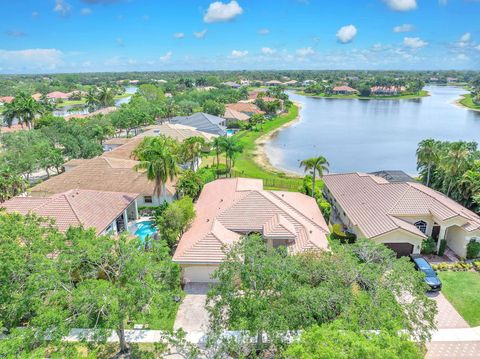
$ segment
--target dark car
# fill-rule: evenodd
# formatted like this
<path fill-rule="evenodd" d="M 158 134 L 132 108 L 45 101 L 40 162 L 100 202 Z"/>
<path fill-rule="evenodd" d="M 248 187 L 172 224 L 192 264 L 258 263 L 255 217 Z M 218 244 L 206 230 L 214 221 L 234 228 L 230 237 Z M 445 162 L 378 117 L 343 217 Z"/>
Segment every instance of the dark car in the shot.
<path fill-rule="evenodd" d="M 436 273 L 425 259 L 420 256 L 416 255 L 411 255 L 411 258 L 416 268 L 414 269 L 422 271 L 425 275 L 425 281 L 429 286 L 431 291 L 441 291 L 442 284 Z"/>

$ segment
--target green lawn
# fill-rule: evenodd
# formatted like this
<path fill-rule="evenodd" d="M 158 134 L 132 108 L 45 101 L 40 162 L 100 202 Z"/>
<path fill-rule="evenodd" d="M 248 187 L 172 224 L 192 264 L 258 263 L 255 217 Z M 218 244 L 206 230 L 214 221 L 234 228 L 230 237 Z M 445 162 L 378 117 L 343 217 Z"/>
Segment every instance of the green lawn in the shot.
<path fill-rule="evenodd" d="M 460 104 L 468 108 L 476 110 L 480 110 L 480 104 L 475 104 L 471 95 L 472 94 L 467 94 L 463 96 L 463 99 L 459 100 Z"/>
<path fill-rule="evenodd" d="M 472 326 L 480 326 L 480 273 L 476 272 L 439 272 L 439 276 L 442 282 L 442 292 L 445 296 L 468 323 Z"/>
<path fill-rule="evenodd" d="M 80 99 L 82 100 L 69 100 L 58 104 L 58 107 L 73 106 L 78 105 L 82 105 L 86 103 L 86 100 L 84 99 Z M 129 97 L 133 95 L 126 93 L 123 94 L 114 96 L 115 101 L 116 100 Z"/>
<path fill-rule="evenodd" d="M 368 97 L 357 95 L 330 95 L 322 94 L 314 95 L 306 93 L 303 91 L 297 91 L 298 94 L 307 96 L 312 97 L 324 98 L 339 99 L 352 99 L 373 100 L 377 100 L 400 99 L 414 99 L 429 96 L 428 91 L 423 90 L 416 94 L 407 94 L 392 96 L 368 96 Z"/>

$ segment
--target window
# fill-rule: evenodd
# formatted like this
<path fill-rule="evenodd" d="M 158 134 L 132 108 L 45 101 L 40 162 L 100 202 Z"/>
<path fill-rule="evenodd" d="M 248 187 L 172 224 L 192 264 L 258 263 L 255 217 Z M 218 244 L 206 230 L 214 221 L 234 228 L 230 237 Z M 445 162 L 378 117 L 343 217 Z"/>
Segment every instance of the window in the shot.
<path fill-rule="evenodd" d="M 426 233 L 427 227 L 427 223 L 424 221 L 418 221 L 413 224 L 423 233 Z"/>
<path fill-rule="evenodd" d="M 144 202 L 147 203 L 153 203 L 152 196 L 144 196 Z"/>

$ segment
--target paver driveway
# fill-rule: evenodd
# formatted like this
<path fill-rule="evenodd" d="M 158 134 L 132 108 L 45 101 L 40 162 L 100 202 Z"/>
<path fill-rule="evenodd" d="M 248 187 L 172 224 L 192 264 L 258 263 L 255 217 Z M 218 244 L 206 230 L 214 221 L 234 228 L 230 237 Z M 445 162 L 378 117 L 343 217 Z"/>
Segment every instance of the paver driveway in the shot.
<path fill-rule="evenodd" d="M 435 300 L 437 304 L 438 312 L 436 318 L 437 325 L 438 329 L 447 328 L 468 328 L 469 326 L 467 322 L 460 315 L 453 306 L 444 296 L 440 291 L 436 293 L 429 293 L 428 295 L 431 299 Z"/>
<path fill-rule="evenodd" d="M 185 292 L 187 293 L 179 308 L 174 325 L 174 330 L 183 329 L 186 333 L 194 332 L 207 331 L 209 319 L 207 311 L 205 307 L 206 303 L 206 295 L 210 286 L 205 283 L 190 283 L 185 286 Z"/>

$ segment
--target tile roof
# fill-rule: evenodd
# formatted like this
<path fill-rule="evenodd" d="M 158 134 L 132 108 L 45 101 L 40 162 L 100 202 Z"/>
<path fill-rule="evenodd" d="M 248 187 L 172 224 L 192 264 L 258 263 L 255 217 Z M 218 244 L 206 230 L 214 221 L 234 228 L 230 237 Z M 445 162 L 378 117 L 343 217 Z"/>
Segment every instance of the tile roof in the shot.
<path fill-rule="evenodd" d="M 200 131 L 222 136 L 226 135 L 226 127 L 220 124 L 226 120 L 220 117 L 211 115 L 206 113 L 200 112 L 201 113 L 196 113 L 189 116 L 178 116 L 171 119 L 170 123 L 176 124 L 180 124 L 192 127 Z"/>
<path fill-rule="evenodd" d="M 68 171 L 53 177 L 29 189 L 33 196 L 47 196 L 53 194 L 67 191 L 73 189 L 84 189 L 101 191 L 132 192 L 150 196 L 154 193 L 154 182 L 147 179 L 145 173 L 141 172 L 137 172 L 134 168 L 138 161 L 104 157 L 102 156 L 87 160 Z M 166 190 L 168 195 L 175 195 L 175 190 L 174 183 L 169 181 L 166 185 Z"/>
<path fill-rule="evenodd" d="M 299 193 L 263 190 L 262 180 L 239 178 L 233 179 L 220 179 L 205 185 L 195 206 L 196 212 L 196 217 L 192 225 L 181 238 L 173 258 L 175 262 L 188 263 L 220 263 L 225 257 L 224 246 L 236 242 L 244 233 L 257 232 L 263 233 L 264 237 L 274 239 L 278 238 L 288 240 L 288 250 L 292 253 L 296 253 L 310 249 L 328 249 L 328 243 L 326 237 L 328 233 L 328 228 L 314 199 Z"/>
<path fill-rule="evenodd" d="M 235 110 L 231 108 L 226 108 L 225 113 L 223 117 L 226 119 L 229 119 L 239 121 L 248 121 L 249 118 L 251 118 L 247 115 L 241 112 Z"/>
<path fill-rule="evenodd" d="M 196 130 L 195 128 L 177 124 L 164 124 L 160 125 L 147 126 L 147 130 L 134 137 L 129 139 L 122 145 L 114 149 L 103 154 L 104 157 L 124 159 L 134 159 L 133 152 L 143 140 L 146 137 L 150 136 L 152 137 L 162 135 L 173 138 L 181 142 L 188 138 L 196 136 L 204 138 L 207 142 L 208 141 L 217 136 L 212 134 Z"/>
<path fill-rule="evenodd" d="M 11 103 L 14 99 L 14 97 L 10 96 L 3 96 L 5 97 L 0 97 L 0 103 Z"/>
<path fill-rule="evenodd" d="M 336 92 L 358 92 L 357 90 L 349 86 L 345 86 L 345 85 L 343 86 L 337 86 L 333 88 L 333 91 Z"/>
<path fill-rule="evenodd" d="M 47 94 L 47 97 L 53 99 L 67 99 L 69 98 L 69 94 L 62 92 L 58 91 L 54 91 Z"/>
<path fill-rule="evenodd" d="M 399 217 L 419 216 L 433 216 L 442 221 L 457 217 L 462 218 L 465 222 L 463 228 L 468 231 L 480 229 L 480 217 L 443 194 L 421 184 L 412 182 L 389 182 L 385 179 L 370 174 L 360 173 L 324 175 L 324 182 L 328 190 L 339 204 L 353 224 L 358 226 L 365 236 L 369 238 L 375 237 L 397 229 L 403 229 L 421 237 L 426 236 L 413 225 L 405 221 Z"/>
<path fill-rule="evenodd" d="M 107 192 L 88 190 L 73 189 L 66 192 L 56 194 L 46 198 L 24 197 L 16 197 L 9 200 L 0 205 L 2 207 L 6 208 L 7 212 L 17 212 L 21 214 L 35 213 L 39 216 L 53 218 L 59 230 L 65 231 L 71 226 L 79 226 L 83 225 L 86 228 L 95 228 L 98 234 L 104 231 L 139 195 L 134 193 Z"/>
<path fill-rule="evenodd" d="M 238 102 L 237 103 L 227 104 L 225 105 L 226 109 L 229 109 L 249 114 L 251 113 L 256 114 L 264 114 L 264 112 L 259 109 L 256 105 L 252 103 Z"/>

